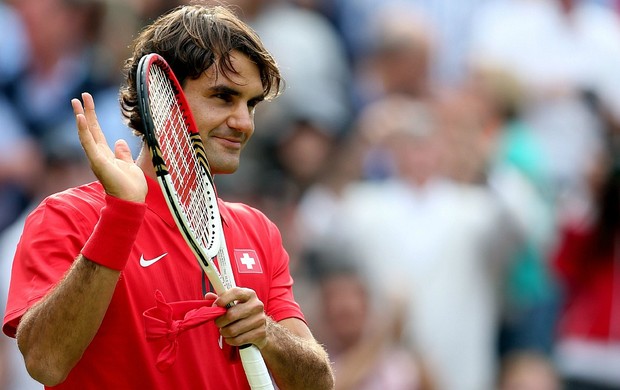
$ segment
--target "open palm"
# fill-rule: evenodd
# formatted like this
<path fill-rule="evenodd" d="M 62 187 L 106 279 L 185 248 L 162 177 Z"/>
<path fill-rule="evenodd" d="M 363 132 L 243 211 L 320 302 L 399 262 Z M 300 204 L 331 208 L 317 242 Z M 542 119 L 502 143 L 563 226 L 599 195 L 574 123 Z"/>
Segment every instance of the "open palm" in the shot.
<path fill-rule="evenodd" d="M 91 169 L 103 186 L 107 194 L 128 201 L 143 202 L 147 193 L 147 184 L 143 172 L 132 158 L 130 149 L 125 140 L 120 140 L 115 143 L 114 151 L 111 150 L 100 127 L 97 119 L 93 97 L 87 93 L 82 93 L 83 105 L 77 98 L 71 101 L 76 120 L 79 138 L 82 146 L 89 160 Z"/>

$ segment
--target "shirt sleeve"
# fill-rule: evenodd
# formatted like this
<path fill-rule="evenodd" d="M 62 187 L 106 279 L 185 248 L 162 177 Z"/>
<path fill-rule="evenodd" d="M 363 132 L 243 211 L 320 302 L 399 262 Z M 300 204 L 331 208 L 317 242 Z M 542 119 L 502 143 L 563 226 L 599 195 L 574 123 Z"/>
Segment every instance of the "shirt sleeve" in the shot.
<path fill-rule="evenodd" d="M 266 304 L 266 313 L 272 317 L 275 321 L 280 321 L 287 318 L 297 318 L 305 322 L 305 318 L 299 305 L 295 300 L 293 292 L 293 279 L 290 273 L 289 262 L 289 256 L 283 246 L 281 235 L 277 227 L 270 220 L 267 225 L 268 230 L 270 257 L 273 275 L 272 273 L 271 287 L 269 291 L 269 298 Z"/>
<path fill-rule="evenodd" d="M 11 276 L 6 309 L 3 325 L 3 333 L 14 338 L 17 326 L 23 314 L 49 292 L 52 287 L 62 278 L 78 255 L 81 249 L 97 221 L 95 209 L 91 213 L 78 212 L 76 206 L 57 198 L 48 198 L 29 215 L 25 222 L 23 232 L 16 249 Z"/>

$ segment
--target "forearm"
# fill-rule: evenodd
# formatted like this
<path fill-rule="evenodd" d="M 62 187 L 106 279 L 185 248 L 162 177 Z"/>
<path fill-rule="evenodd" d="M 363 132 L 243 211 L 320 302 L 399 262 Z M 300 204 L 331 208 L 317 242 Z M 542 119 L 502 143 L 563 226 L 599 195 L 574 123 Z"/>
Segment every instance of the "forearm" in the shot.
<path fill-rule="evenodd" d="M 267 331 L 267 343 L 261 349 L 261 353 L 279 388 L 283 390 L 292 389 L 310 389 L 317 390 L 334 388 L 334 377 L 328 355 L 321 345 L 309 334 L 307 338 L 293 334 L 289 329 L 268 318 Z"/>
<path fill-rule="evenodd" d="M 65 276 L 47 296 L 25 313 L 17 330 L 17 343 L 24 357 L 27 368 L 33 378 L 47 385 L 54 385 L 63 381 L 71 370 L 79 360 L 97 332 L 108 307 L 121 272 L 93 263 L 80 255 Z"/>

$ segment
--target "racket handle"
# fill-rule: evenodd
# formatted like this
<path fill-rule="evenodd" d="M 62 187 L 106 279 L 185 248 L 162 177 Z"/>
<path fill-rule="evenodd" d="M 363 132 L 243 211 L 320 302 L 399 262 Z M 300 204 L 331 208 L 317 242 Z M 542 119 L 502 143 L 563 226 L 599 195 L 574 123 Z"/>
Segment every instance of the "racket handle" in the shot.
<path fill-rule="evenodd" d="M 240 348 L 239 351 L 242 363 L 250 386 L 252 390 L 274 390 L 273 384 L 265 363 L 259 350 L 256 346 L 250 344 L 249 346 Z"/>

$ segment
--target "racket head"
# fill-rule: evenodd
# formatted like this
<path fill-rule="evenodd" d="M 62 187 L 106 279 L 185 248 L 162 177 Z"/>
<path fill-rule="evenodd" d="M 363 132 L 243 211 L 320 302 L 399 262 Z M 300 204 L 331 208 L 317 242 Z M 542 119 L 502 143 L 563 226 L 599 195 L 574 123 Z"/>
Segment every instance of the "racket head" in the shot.
<path fill-rule="evenodd" d="M 191 111 L 179 82 L 164 58 L 156 53 L 144 55 L 139 62 L 137 73 L 138 104 L 142 117 L 145 139 L 150 152 L 156 175 L 172 213 L 179 228 L 198 258 L 203 268 L 214 268 L 208 272 L 218 271 L 213 266 L 212 260 L 217 254 L 221 244 L 220 217 L 217 201 L 217 196 L 205 151 Z"/>
<path fill-rule="evenodd" d="M 164 123 L 176 124 L 189 134 L 201 167 L 212 183 L 212 178 L 208 161 L 203 145 L 190 108 L 182 88 L 172 69 L 161 55 L 151 53 L 142 57 L 139 62 L 137 72 L 137 89 L 139 106 L 143 121 L 145 137 L 149 148 L 160 148 L 158 136 L 164 128 L 158 129 L 154 119 L 161 118 Z M 167 174 L 166 167 L 159 155 L 155 153 L 153 160 L 157 175 Z M 169 108 L 176 110 L 171 114 L 175 117 L 168 117 L 166 112 L 158 112 L 156 104 L 158 99 L 169 104 Z M 160 91 L 153 91 L 148 81 L 159 76 L 161 84 L 155 83 L 153 87 L 161 86 Z M 164 122 L 169 118 L 171 122 Z M 178 123 L 171 121 L 178 119 Z M 163 95 L 156 96 L 157 92 Z M 154 96 L 150 97 L 152 91 Z"/>

